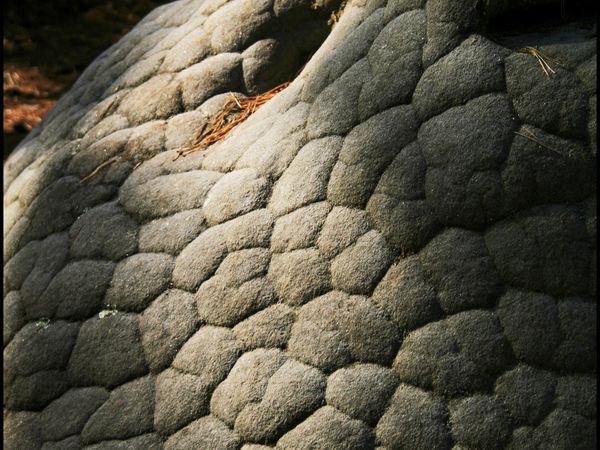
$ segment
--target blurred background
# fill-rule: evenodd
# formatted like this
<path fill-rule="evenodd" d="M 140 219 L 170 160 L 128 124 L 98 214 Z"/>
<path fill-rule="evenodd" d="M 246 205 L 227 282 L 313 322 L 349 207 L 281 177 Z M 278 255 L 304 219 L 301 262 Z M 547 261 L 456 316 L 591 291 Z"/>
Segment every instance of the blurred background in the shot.
<path fill-rule="evenodd" d="M 156 7 L 171 1 L 167 0 L 117 0 L 113 1 L 99 0 L 8 0 L 3 2 L 4 18 L 3 49 L 4 53 L 3 78 L 3 151 L 4 161 L 12 150 L 41 119 L 61 95 L 69 89 L 79 75 L 92 60 L 131 29 L 139 20 Z"/>

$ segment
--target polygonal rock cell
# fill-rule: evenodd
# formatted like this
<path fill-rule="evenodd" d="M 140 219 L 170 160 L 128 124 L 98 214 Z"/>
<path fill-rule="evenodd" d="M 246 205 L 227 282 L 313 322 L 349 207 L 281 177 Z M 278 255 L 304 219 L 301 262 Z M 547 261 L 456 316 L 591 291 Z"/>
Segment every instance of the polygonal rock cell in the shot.
<path fill-rule="evenodd" d="M 5 260 L 4 269 L 4 288 L 8 291 L 15 291 L 19 290 L 24 282 L 33 272 L 39 257 L 44 253 L 41 249 L 42 246 L 50 241 L 54 241 L 55 252 L 52 255 L 54 259 L 58 259 L 56 266 L 55 271 L 59 270 L 64 264 L 64 262 L 68 256 L 69 237 L 65 232 L 58 235 L 52 235 L 44 241 L 32 241 L 24 246 L 13 256 L 9 259 Z"/>
<path fill-rule="evenodd" d="M 42 438 L 47 441 L 58 441 L 74 434 L 79 434 L 90 417 L 109 397 L 109 393 L 105 389 L 97 387 L 91 387 L 87 388 L 77 388 L 69 390 L 59 398 L 55 400 L 46 407 L 40 415 L 40 429 Z"/>
<path fill-rule="evenodd" d="M 176 259 L 173 272 L 173 282 L 176 287 L 191 291 L 196 289 L 200 284 L 211 276 L 224 258 L 227 252 L 227 248 L 226 237 L 223 228 L 229 223 L 209 228 L 201 234 L 188 245 L 183 250 Z"/>
<path fill-rule="evenodd" d="M 60 177 L 74 147 L 66 143 L 60 146 L 60 150 L 45 152 L 39 142 L 35 139 L 30 139 L 28 144 L 22 146 L 23 150 L 19 157 L 13 158 L 9 164 L 13 167 L 5 166 L 4 197 L 5 214 L 4 219 L 4 236 L 8 235 L 12 228 L 23 218 L 23 214 L 27 208 L 43 191 L 51 183 Z M 41 150 L 44 156 L 36 160 L 35 153 L 39 156 Z"/>
<path fill-rule="evenodd" d="M 327 194 L 327 184 L 331 171 L 342 145 L 342 138 L 338 136 L 332 136 L 321 139 L 314 140 L 305 145 L 298 153 L 287 169 L 275 184 L 268 208 L 272 211 L 275 216 L 279 216 L 311 203 L 320 201 L 325 199 Z"/>
<path fill-rule="evenodd" d="M 524 448 L 531 448 L 531 443 L 534 442 L 536 443 L 540 441 L 537 436 L 537 429 L 533 427 L 529 426 L 522 426 L 514 429 L 512 435 L 511 439 L 505 447 L 506 450 L 516 450 Z"/>
<path fill-rule="evenodd" d="M 378 442 L 390 449 L 409 447 L 416 450 L 437 449 L 449 449 L 452 441 L 447 427 L 448 413 L 446 406 L 443 402 L 427 392 L 409 385 L 401 384 L 397 389 L 392 398 L 386 411 L 379 421 L 375 430 Z"/>
<path fill-rule="evenodd" d="M 580 416 L 570 411 L 558 408 L 556 408 L 549 414 L 535 431 L 536 441 L 540 443 L 540 448 L 554 448 L 579 450 L 583 450 L 595 448 L 597 443 L 597 433 L 595 421 Z"/>
<path fill-rule="evenodd" d="M 71 225 L 75 219 L 87 209 L 101 203 L 105 202 L 115 194 L 116 187 L 105 185 L 81 185 L 77 177 L 64 176 L 53 183 L 41 192 L 39 196 L 32 202 L 27 210 L 27 218 L 23 217 L 21 221 L 12 228 L 10 233 L 7 237 L 7 242 L 11 242 L 13 246 L 7 246 L 4 250 L 4 259 L 9 259 L 17 249 L 14 245 L 22 245 L 33 239 L 42 239 L 53 233 L 61 231 Z M 20 228 L 18 224 L 24 225 L 26 220 L 26 228 Z"/>
<path fill-rule="evenodd" d="M 212 225 L 223 222 L 263 206 L 270 192 L 270 183 L 264 178 L 260 177 L 255 169 L 242 169 L 240 170 L 231 172 L 222 177 L 210 190 L 203 205 L 204 214 L 209 224 Z"/>
<path fill-rule="evenodd" d="M 235 92 L 240 90 L 242 79 L 242 59 L 240 55 L 231 53 L 224 53 L 204 60 L 179 72 L 176 78 L 181 84 L 181 98 L 183 104 L 188 111 L 196 108 L 204 102 L 217 94 L 223 93 L 229 91 Z"/>
<path fill-rule="evenodd" d="M 584 213 L 586 229 L 589 236 L 590 242 L 594 248 L 594 252 L 596 251 L 595 248 L 597 244 L 597 200 L 595 194 L 586 199 L 582 206 L 586 213 Z"/>
<path fill-rule="evenodd" d="M 159 175 L 149 180 L 125 182 L 120 190 L 119 200 L 127 212 L 142 220 L 166 216 L 191 209 L 198 208 L 202 206 L 211 187 L 223 176 L 219 173 L 201 170 L 192 170 L 187 172 Z"/>
<path fill-rule="evenodd" d="M 129 92 L 120 103 L 117 111 L 128 119 L 131 124 L 141 124 L 151 120 L 167 118 L 181 111 L 181 103 L 178 83 L 173 82 L 173 74 L 161 74 L 152 78 Z"/>
<path fill-rule="evenodd" d="M 449 353 L 436 360 L 433 364 L 434 367 L 431 386 L 436 394 L 448 398 L 459 397 L 469 393 L 474 393 L 489 390 L 493 382 L 493 376 L 488 372 L 486 367 L 475 362 L 467 356 L 462 353 Z"/>
<path fill-rule="evenodd" d="M 242 355 L 235 364 L 227 377 L 215 390 L 211 399 L 211 413 L 225 422 L 228 426 L 233 427 L 240 412 L 250 403 L 258 403 L 263 397 L 269 380 L 273 375 L 285 362 L 287 358 L 281 350 L 272 350 L 258 349 Z"/>
<path fill-rule="evenodd" d="M 90 110 L 78 123 L 73 131 L 75 135 L 80 133 L 78 127 L 85 128 L 91 127 L 85 133 L 82 138 L 82 151 L 73 156 L 69 164 L 68 170 L 77 173 L 81 176 L 89 174 L 94 168 L 93 163 L 99 164 L 99 159 L 108 156 L 105 154 L 97 153 L 98 145 L 106 138 L 112 135 L 120 140 L 125 140 L 130 131 L 129 129 L 130 125 L 129 120 L 121 114 L 114 113 L 99 120 L 96 115 L 99 111 L 95 109 L 105 109 L 124 97 L 127 91 L 122 91 L 107 97 Z M 122 143 L 115 147 L 122 151 Z M 113 152 L 109 150 L 109 154 Z"/>
<path fill-rule="evenodd" d="M 41 446 L 41 450 L 77 450 L 81 449 L 83 445 L 79 436 L 75 435 L 68 438 L 63 439 L 59 441 L 54 441 L 46 442 Z M 97 446 L 90 446 L 89 449 L 97 448 Z"/>
<path fill-rule="evenodd" d="M 557 205 L 532 209 L 492 226 L 485 235 L 485 241 L 495 264 L 505 280 L 512 285 L 532 291 L 543 292 L 556 296 L 587 294 L 588 288 L 589 267 L 591 262 L 591 250 L 584 222 L 575 207 Z"/>
<path fill-rule="evenodd" d="M 383 194 L 399 200 L 415 200 L 425 198 L 425 177 L 427 169 L 427 165 L 419 144 L 416 140 L 401 150 L 387 167 L 380 178 L 375 190 L 375 194 Z"/>
<path fill-rule="evenodd" d="M 588 107 L 589 111 L 587 131 L 588 131 L 590 149 L 593 155 L 596 155 L 597 147 L 597 103 L 596 94 L 595 96 L 590 97 L 588 103 Z"/>
<path fill-rule="evenodd" d="M 241 450 L 271 450 L 274 448 L 269 446 L 257 444 L 246 444 L 241 447 Z"/>
<path fill-rule="evenodd" d="M 104 302 L 106 306 L 126 311 L 139 312 L 146 308 L 155 297 L 165 290 L 170 280 L 175 260 L 170 255 L 162 254 L 145 254 L 141 253 L 132 256 L 120 262 L 115 269 L 110 287 L 107 291 Z"/>
<path fill-rule="evenodd" d="M 394 392 L 398 384 L 398 377 L 390 369 L 373 364 L 356 364 L 356 365 L 338 370 L 330 376 L 327 383 L 326 396 L 327 404 L 333 406 L 342 412 L 355 419 L 361 420 L 367 424 L 374 425 L 383 413 L 389 399 Z"/>
<path fill-rule="evenodd" d="M 340 152 L 338 161 L 331 172 L 331 178 L 327 187 L 327 198 L 333 205 L 363 208 L 374 190 L 382 173 L 400 150 L 416 138 L 417 132 L 417 123 L 412 106 L 399 106 L 383 112 L 356 126 L 345 138 Z"/>
<path fill-rule="evenodd" d="M 437 301 L 436 293 L 432 285 L 427 282 L 422 267 L 418 258 L 413 256 L 399 261 L 392 265 L 375 290 L 372 297 L 373 302 L 387 312 L 394 322 L 402 329 L 408 331 L 441 318 L 443 313 Z"/>
<path fill-rule="evenodd" d="M 178 290 L 167 290 L 152 303 L 138 318 L 144 352 L 148 364 L 152 372 L 157 372 L 167 367 L 183 344 L 198 328 L 200 320 L 197 314 L 196 302 L 193 294 Z"/>
<path fill-rule="evenodd" d="M 99 311 L 106 291 L 109 286 L 112 277 L 115 264 L 111 262 L 88 260 L 78 260 L 67 265 L 54 277 L 39 299 L 39 307 L 36 308 L 38 317 L 54 317 L 64 319 L 86 319 Z M 29 314 L 36 314 L 31 309 Z"/>
<path fill-rule="evenodd" d="M 147 370 L 136 317 L 130 314 L 116 313 L 102 318 L 96 317 L 87 321 L 82 325 L 68 364 L 69 381 L 74 385 L 79 386 L 98 385 L 110 388 L 141 375 L 145 374 Z"/>
<path fill-rule="evenodd" d="M 556 300 L 549 296 L 532 292 L 519 291 L 510 289 L 500 299 L 498 306 L 498 315 L 505 334 L 510 343 L 515 355 L 519 360 L 545 366 L 550 362 L 555 351 L 561 340 L 560 328 Z"/>
<path fill-rule="evenodd" d="M 123 150 L 122 157 L 136 165 L 150 159 L 165 150 L 165 132 L 167 125 L 165 120 L 151 121 L 131 129 L 131 133 L 128 138 Z M 120 184 L 129 173 L 127 169 L 125 176 L 116 180 Z M 104 178 L 105 182 L 109 182 L 107 174 Z M 115 172 L 118 173 L 120 169 L 114 168 Z"/>
<path fill-rule="evenodd" d="M 312 301 L 301 308 L 288 345 L 288 351 L 293 357 L 326 371 L 332 371 L 345 365 L 354 360 L 365 362 L 376 362 L 380 364 L 388 364 L 392 360 L 400 340 L 396 327 L 386 319 L 382 312 L 362 297 L 348 295 L 337 291 L 333 291 Z"/>
<path fill-rule="evenodd" d="M 348 248 L 334 258 L 331 265 L 332 285 L 334 289 L 356 294 L 370 294 L 377 283 L 392 262 L 393 256 L 385 240 L 378 231 L 373 230 L 358 238 L 354 245 Z"/>
<path fill-rule="evenodd" d="M 5 348 L 17 332 L 22 328 L 25 323 L 24 313 L 20 298 L 18 291 L 11 291 L 3 298 L 3 345 Z"/>
<path fill-rule="evenodd" d="M 367 57 L 373 73 L 373 78 L 370 82 L 365 84 L 359 98 L 359 111 L 362 119 L 395 105 L 409 103 L 415 87 L 422 73 L 421 62 L 422 47 L 426 40 L 426 19 L 424 11 L 416 9 L 396 17 L 386 25 L 375 39 L 368 52 Z"/>
<path fill-rule="evenodd" d="M 319 250 L 325 257 L 330 258 L 334 257 L 352 244 L 362 235 L 369 231 L 370 227 L 369 217 L 366 212 L 360 209 L 341 207 L 333 207 L 325 220 L 322 230 L 317 241 L 317 246 Z"/>
<path fill-rule="evenodd" d="M 268 278 L 274 287 L 280 301 L 293 306 L 300 305 L 330 289 L 330 281 L 329 264 L 315 248 L 297 250 L 286 253 L 273 255 L 268 273 Z"/>
<path fill-rule="evenodd" d="M 595 298 L 597 294 L 597 255 L 597 251 L 598 250 L 594 249 L 591 256 L 592 260 L 590 264 L 589 287 L 589 294 Z"/>
<path fill-rule="evenodd" d="M 277 448 L 284 450 L 322 450 L 335 449 L 343 450 L 372 449 L 375 445 L 375 437 L 372 430 L 365 424 L 358 420 L 354 420 L 330 406 L 324 406 L 299 425 L 282 437 L 277 443 Z"/>
<path fill-rule="evenodd" d="M 167 72 L 178 72 L 204 59 L 210 53 L 210 36 L 202 27 L 194 29 L 182 39 L 173 46 L 166 54 L 160 68 Z M 159 72 L 157 68 L 152 72 Z"/>
<path fill-rule="evenodd" d="M 424 8 L 428 18 L 428 24 L 427 28 L 428 40 L 424 47 L 422 64 L 426 67 L 431 65 L 441 57 L 456 47 L 463 39 L 465 35 L 476 27 L 479 19 L 483 12 L 482 10 L 477 10 L 476 5 L 469 2 L 456 4 L 437 1 L 430 4 L 419 4 L 419 6 Z"/>
<path fill-rule="evenodd" d="M 495 312 L 487 310 L 472 310 L 459 313 L 449 317 L 447 322 L 455 337 L 461 354 L 478 365 L 487 373 L 496 373 L 508 367 L 513 361 L 513 354 L 509 344 L 503 333 L 501 324 Z"/>
<path fill-rule="evenodd" d="M 193 136 L 195 132 L 207 122 L 207 119 L 201 111 L 194 110 L 186 113 L 179 114 L 168 119 L 165 132 L 165 146 L 167 151 L 184 149 L 188 144 L 189 146 L 191 136 Z"/>
<path fill-rule="evenodd" d="M 537 425 L 553 408 L 554 394 L 557 378 L 550 372 L 546 372 L 527 365 L 520 365 L 497 378 L 495 393 L 510 414 L 512 419 L 519 425 Z"/>
<path fill-rule="evenodd" d="M 87 450 L 102 450 L 108 447 L 112 450 L 126 450 L 133 449 L 156 450 L 163 450 L 163 440 L 157 433 L 148 433 L 143 435 L 121 440 L 110 440 L 101 442 L 97 444 L 89 445 L 84 448 Z M 71 450 L 66 447 L 60 447 L 55 450 Z M 73 450 L 77 450 L 81 448 L 81 443 L 73 448 Z"/>
<path fill-rule="evenodd" d="M 417 329 L 405 336 L 400 350 L 395 358 L 393 368 L 400 376 L 401 380 L 420 387 L 430 389 L 437 369 L 437 364 L 444 356 L 457 354 L 459 350 L 458 344 L 446 321 L 432 322 Z"/>
<path fill-rule="evenodd" d="M 13 380 L 5 384 L 4 397 L 4 402 L 7 407 L 16 410 L 39 410 L 43 408 L 51 401 L 59 397 L 70 388 L 67 375 L 65 371 L 53 370 L 41 370 L 30 375 L 18 376 Z"/>
<path fill-rule="evenodd" d="M 445 313 L 454 313 L 459 311 L 476 307 L 487 307 L 493 305 L 502 288 L 501 280 L 496 271 L 493 261 L 488 254 L 485 241 L 479 234 L 461 229 L 448 229 L 434 238 L 422 251 L 420 255 L 424 270 L 436 291 L 439 303 Z"/>
<path fill-rule="evenodd" d="M 506 83 L 508 93 L 511 97 L 515 109 L 519 117 L 523 122 L 532 124 L 549 132 L 566 137 L 579 138 L 585 136 L 586 126 L 587 96 L 576 75 L 558 66 L 552 77 L 545 76 L 536 63 L 535 58 L 517 52 L 506 58 Z"/>
<path fill-rule="evenodd" d="M 173 275 L 173 281 L 176 286 L 189 290 L 195 290 L 204 281 L 211 276 L 225 257 L 226 253 L 248 248 L 261 247 L 268 247 L 273 225 L 273 217 L 267 209 L 260 209 L 249 213 L 225 223 L 210 228 L 201 234 L 184 249 L 176 260 Z"/>
<path fill-rule="evenodd" d="M 280 304 L 275 304 L 251 316 L 239 323 L 233 328 L 233 332 L 241 346 L 246 350 L 258 348 L 285 348 L 290 337 L 291 333 L 291 329 L 296 317 L 294 309 L 286 305 Z"/>
<path fill-rule="evenodd" d="M 291 426 L 320 406 L 324 398 L 326 378 L 319 370 L 293 360 L 288 360 L 271 376 L 260 402 L 248 403 L 240 412 L 235 422 L 234 430 L 247 441 L 263 443 L 273 442 Z"/>
<path fill-rule="evenodd" d="M 424 123 L 419 130 L 418 140 L 427 164 L 426 185 L 426 199 L 429 205 L 435 212 L 437 220 L 443 224 L 474 229 L 481 229 L 505 213 L 505 198 L 499 170 L 507 154 L 514 135 L 516 125 L 509 101 L 504 94 L 490 94 L 471 100 L 467 104 L 452 108 Z"/>
<path fill-rule="evenodd" d="M 299 103 L 286 111 L 279 114 L 270 126 L 267 133 L 256 132 L 260 135 L 250 146 L 244 145 L 244 151 L 235 164 L 237 168 L 248 167 L 255 167 L 261 175 L 271 180 L 277 180 L 288 167 L 306 142 L 305 134 L 303 129 L 309 107 L 307 103 Z"/>
<path fill-rule="evenodd" d="M 144 184 L 149 183 L 146 187 L 160 187 L 167 180 L 186 180 L 199 188 L 203 186 L 202 177 L 209 187 L 200 191 L 203 200 L 207 191 L 222 174 L 201 169 L 204 161 L 204 155 L 196 153 L 191 154 L 185 158 L 176 158 L 176 152 L 170 151 L 164 151 L 143 162 L 135 168 L 123 183 L 119 193 L 119 203 L 123 206 L 123 197 L 134 194 L 139 196 L 138 201 L 143 199 Z M 179 199 L 196 202 L 201 200 L 192 194 L 189 199 Z M 144 209 L 152 216 L 152 211 L 146 208 L 150 205 L 146 205 Z M 159 192 L 145 194 L 159 194 Z"/>
<path fill-rule="evenodd" d="M 64 267 L 68 256 L 68 237 L 66 233 L 52 235 L 43 241 L 29 243 L 6 264 L 4 273 L 7 280 L 6 289 L 18 289 L 25 316 L 29 319 L 40 319 L 40 312 L 46 314 L 44 304 L 39 302 L 39 298 L 58 271 Z M 8 282 L 11 278 L 14 282 Z"/>
<path fill-rule="evenodd" d="M 108 399 L 88 420 L 81 434 L 83 442 L 87 444 L 110 439 L 122 439 L 153 431 L 154 400 L 155 394 L 155 381 L 153 377 L 145 377 L 122 385 L 112 391 Z"/>
<path fill-rule="evenodd" d="M 267 249 L 257 248 L 237 251 L 229 254 L 223 261 L 213 277 L 203 283 L 196 294 L 199 316 L 207 324 L 222 326 L 232 326 L 249 315 L 266 307 L 275 301 L 275 293 L 268 280 L 264 276 L 267 271 L 271 256 Z"/>
<path fill-rule="evenodd" d="M 362 18 L 355 16 L 348 22 L 344 24 L 345 39 L 338 39 L 335 45 L 331 46 L 328 52 L 321 53 L 320 64 L 314 64 L 310 71 L 306 71 L 306 82 L 302 90 L 301 98 L 303 102 L 313 103 L 316 97 L 332 83 L 340 77 L 368 52 L 370 46 L 385 25 L 383 10 L 379 9 L 367 17 Z M 359 68 L 352 71 L 355 76 L 365 69 L 366 64 L 362 63 Z M 357 100 L 355 98 L 345 103 L 351 105 Z M 354 93 L 354 89 L 347 89 L 345 93 Z M 349 87 L 344 83 L 339 83 L 342 88 Z M 345 81 L 353 81 L 353 77 L 349 76 Z M 333 90 L 327 96 L 335 97 Z M 338 98 L 341 104 L 346 98 Z"/>
<path fill-rule="evenodd" d="M 224 379 L 231 368 L 235 363 L 241 351 L 230 329 L 210 326 L 204 326 L 191 337 L 183 346 L 172 363 L 172 367 L 186 373 L 198 376 L 208 387 L 213 388 Z"/>
<path fill-rule="evenodd" d="M 146 253 L 165 253 L 176 255 L 180 253 L 184 248 L 206 228 L 206 222 L 203 213 L 201 209 L 192 209 L 192 210 L 180 212 L 168 217 L 157 219 L 145 224 L 140 228 L 139 237 L 139 251 Z"/>
<path fill-rule="evenodd" d="M 369 78 L 370 73 L 368 62 L 365 58 L 353 64 L 350 63 L 351 67 L 323 89 L 314 100 L 312 104 L 306 126 L 308 134 L 311 139 L 334 135 L 344 135 L 354 127 L 359 120 L 358 109 L 358 101 L 363 85 Z M 341 115 L 339 111 L 345 111 Z"/>
<path fill-rule="evenodd" d="M 580 64 L 577 68 L 575 72 L 588 94 L 596 94 L 597 66 L 597 57 L 595 52 L 590 58 Z"/>
<path fill-rule="evenodd" d="M 52 234 L 46 238 L 40 241 L 32 241 L 28 243 L 15 255 L 11 258 L 7 260 L 5 267 L 5 275 L 7 279 L 8 287 L 12 289 L 21 289 L 20 293 L 23 297 L 27 296 L 25 291 L 37 292 L 38 293 L 42 291 L 50 280 L 52 275 L 62 268 L 65 264 L 67 260 L 70 240 L 67 232 Z"/>
<path fill-rule="evenodd" d="M 210 390 L 200 377 L 194 375 L 182 373 L 173 369 L 167 369 L 156 377 L 156 388 L 154 426 L 157 431 L 164 435 L 172 434 L 193 420 L 208 413 Z"/>
<path fill-rule="evenodd" d="M 591 419 L 595 419 L 597 414 L 597 384 L 594 376 L 584 375 L 568 375 L 559 377 L 556 384 L 555 395 L 555 404 L 560 408 L 568 410 L 587 418 Z"/>
<path fill-rule="evenodd" d="M 271 241 L 271 250 L 277 253 L 288 252 L 298 249 L 310 247 L 314 245 L 322 226 L 329 211 L 329 207 L 327 202 L 319 202 L 296 210 L 276 220 Z"/>
<path fill-rule="evenodd" d="M 425 179 L 427 167 L 418 142 L 413 142 L 401 150 L 383 173 L 368 203 L 366 208 L 375 226 L 386 238 L 393 247 L 401 252 L 416 251 L 433 235 L 437 228 L 435 215 L 433 210 L 425 200 Z"/>
<path fill-rule="evenodd" d="M 210 449 L 237 450 L 241 443 L 239 437 L 229 428 L 224 423 L 212 416 L 205 416 L 193 422 L 168 438 L 164 444 L 164 450 L 183 450 L 195 448 L 200 449 Z"/>
<path fill-rule="evenodd" d="M 450 426 L 456 443 L 465 447 L 495 449 L 502 449 L 509 439 L 512 433 L 511 418 L 496 398 L 482 395 L 477 395 L 450 402 Z"/>
<path fill-rule="evenodd" d="M 211 48 L 214 53 L 221 53 L 227 51 L 238 51 L 244 48 L 259 38 L 268 28 L 272 23 L 273 19 L 272 0 L 254 0 L 247 2 L 236 2 L 228 4 L 216 10 L 208 19 L 205 26 L 207 31 L 211 32 Z"/>
<path fill-rule="evenodd" d="M 413 103 L 421 119 L 426 119 L 432 116 L 443 112 L 451 107 L 463 104 L 471 99 L 485 94 L 504 90 L 504 71 L 502 54 L 505 50 L 481 36 L 474 35 L 466 39 L 451 52 L 426 69 L 416 86 L 413 98 Z"/>
<path fill-rule="evenodd" d="M 402 254 L 413 252 L 418 250 L 432 237 L 439 227 L 432 209 L 425 200 L 399 201 L 384 194 L 375 193 L 368 202 L 367 208 L 375 228 L 380 231 L 394 249 Z"/>
<path fill-rule="evenodd" d="M 528 125 L 523 125 L 514 138 L 506 162 L 501 171 L 502 181 L 506 194 L 507 205 L 514 210 L 547 203 L 571 202 L 583 200 L 595 191 L 596 177 L 595 159 L 588 147 L 576 141 L 565 140 Z M 537 143 L 543 141 L 544 147 Z"/>
<path fill-rule="evenodd" d="M 126 215 L 115 201 L 89 210 L 77 219 L 69 230 L 69 235 L 72 240 L 70 252 L 74 257 L 81 258 L 105 258 L 116 261 L 133 253 L 137 248 L 137 236 L 138 228 L 136 223 Z"/>
<path fill-rule="evenodd" d="M 31 375 L 43 370 L 63 370 L 66 365 L 76 340 L 80 324 L 61 321 L 48 323 L 43 321 L 35 322 L 29 323 L 19 330 L 15 337 L 4 350 L 4 359 L 5 369 L 4 373 L 5 383 L 10 384 L 17 377 Z"/>
<path fill-rule="evenodd" d="M 493 374 L 511 362 L 510 350 L 500 331 L 497 321 L 488 311 L 470 311 L 453 316 L 447 320 L 432 323 L 414 331 L 407 336 L 394 362 L 394 370 L 400 375 L 400 379 L 423 388 L 432 389 L 439 395 L 446 397 L 460 396 L 489 389 L 494 380 Z M 481 339 L 483 350 L 481 355 L 477 353 L 477 344 Z M 473 320 L 475 324 L 472 330 L 468 327 L 469 320 Z"/>
<path fill-rule="evenodd" d="M 20 447 L 26 446 L 29 448 L 41 448 L 43 440 L 40 435 L 39 426 L 39 417 L 37 413 L 26 411 L 9 411 L 5 412 L 3 416 L 4 422 L 3 426 L 4 434 L 4 445 L 8 448 L 18 449 Z"/>
<path fill-rule="evenodd" d="M 556 368 L 567 370 L 595 371 L 597 366 L 597 344 L 596 340 L 597 324 L 597 309 L 595 299 L 569 298 L 558 303 L 558 314 L 563 340 L 556 350 L 552 361 Z"/>

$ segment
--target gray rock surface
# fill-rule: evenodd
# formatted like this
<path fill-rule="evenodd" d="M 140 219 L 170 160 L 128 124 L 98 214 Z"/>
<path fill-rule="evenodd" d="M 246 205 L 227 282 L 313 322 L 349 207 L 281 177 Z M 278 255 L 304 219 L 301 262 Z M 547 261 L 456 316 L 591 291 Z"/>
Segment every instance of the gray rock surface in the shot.
<path fill-rule="evenodd" d="M 340 0 L 180 0 L 158 8 L 97 59 L 4 164 L 4 445 L 12 450 L 67 449 L 297 450 L 596 449 L 596 41 L 583 21 L 546 28 L 532 19 L 517 34 L 494 22 L 501 12 L 517 18 L 525 7 L 558 8 L 552 1 L 392 0 L 349 0 L 336 23 L 326 24 Z M 289 80 L 293 82 L 218 143 L 182 158 L 176 152 L 219 113 L 231 92 L 249 97 Z M 530 45 L 545 54 L 555 73 L 545 74 L 533 55 L 519 50 Z M 90 179 L 82 180 L 103 162 L 108 164 Z"/>

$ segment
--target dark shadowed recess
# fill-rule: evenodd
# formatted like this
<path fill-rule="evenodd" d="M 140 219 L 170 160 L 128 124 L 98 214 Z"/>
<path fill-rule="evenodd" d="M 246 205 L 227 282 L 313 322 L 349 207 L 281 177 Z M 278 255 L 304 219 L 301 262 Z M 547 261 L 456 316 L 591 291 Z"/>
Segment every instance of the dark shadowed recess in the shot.
<path fill-rule="evenodd" d="M 515 49 L 525 46 L 536 46 L 557 43 L 581 42 L 596 36 L 597 10 L 597 1 L 585 0 L 560 0 L 548 3 L 526 0 L 518 2 L 519 6 L 500 13 L 489 18 L 484 28 L 490 37 L 503 45 Z"/>

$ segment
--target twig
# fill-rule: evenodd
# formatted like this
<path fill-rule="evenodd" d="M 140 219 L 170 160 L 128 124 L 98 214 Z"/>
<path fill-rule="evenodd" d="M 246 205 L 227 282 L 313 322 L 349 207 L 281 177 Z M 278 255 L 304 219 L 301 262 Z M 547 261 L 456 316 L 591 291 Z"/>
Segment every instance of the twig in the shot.
<path fill-rule="evenodd" d="M 86 176 L 80 180 L 80 184 L 81 184 L 87 181 L 96 175 L 98 172 L 111 164 L 116 161 L 116 157 L 113 157 L 97 166 L 93 171 Z"/>
<path fill-rule="evenodd" d="M 551 74 L 556 74 L 555 70 L 551 67 L 549 63 L 560 65 L 558 61 L 544 54 L 535 48 L 527 46 L 519 50 L 520 52 L 532 55 L 536 60 L 541 67 L 547 77 Z"/>
<path fill-rule="evenodd" d="M 242 107 L 240 103 L 235 95 L 236 94 L 230 93 L 230 98 L 232 98 L 235 102 L 237 104 L 238 108 L 242 109 Z"/>
<path fill-rule="evenodd" d="M 560 155 L 561 156 L 563 156 L 563 154 L 557 150 L 544 143 L 539 137 L 535 135 L 532 131 L 525 127 L 522 127 L 523 132 L 519 131 L 517 131 L 514 133 L 532 141 L 547 149 L 552 151 Z"/>

